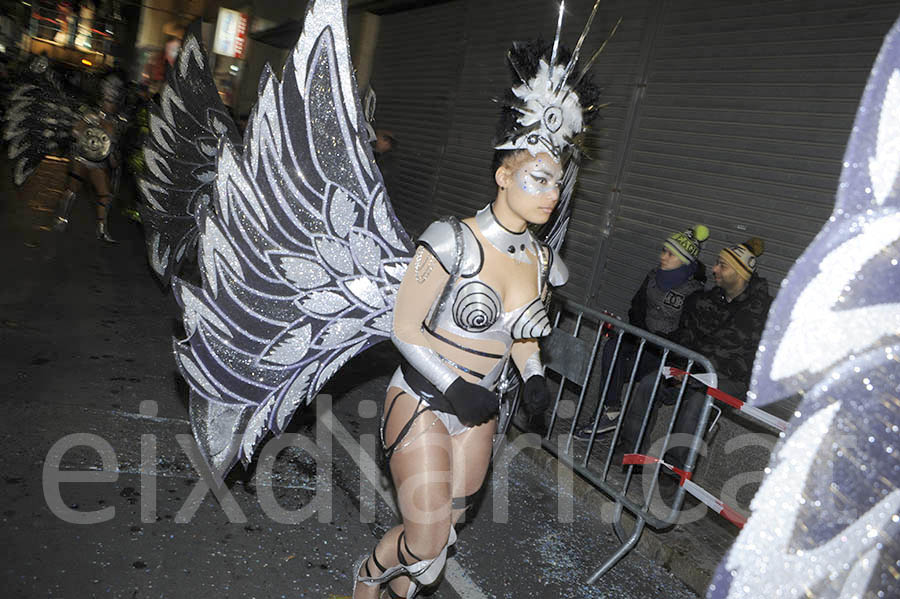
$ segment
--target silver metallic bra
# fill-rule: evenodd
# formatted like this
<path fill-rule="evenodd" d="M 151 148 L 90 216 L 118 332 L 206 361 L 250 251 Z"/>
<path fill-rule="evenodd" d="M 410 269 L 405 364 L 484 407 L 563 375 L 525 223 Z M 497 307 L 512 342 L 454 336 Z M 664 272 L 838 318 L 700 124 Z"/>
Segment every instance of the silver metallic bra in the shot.
<path fill-rule="evenodd" d="M 484 250 L 470 227 L 455 219 L 444 219 L 429 226 L 416 243 L 428 249 L 451 276 L 440 298 L 431 309 L 423 326 L 431 336 L 467 352 L 500 360 L 492 372 L 483 374 L 472 371 L 438 354 L 439 358 L 446 363 L 480 378 L 484 386 L 490 387 L 499 375 L 503 360 L 515 340 L 543 337 L 549 334 L 552 328 L 541 297 L 548 282 L 555 286 L 562 285 L 568 277 L 567 269 L 558 255 L 549 248 L 541 245 L 529 231 L 514 234 L 504 229 L 503 247 L 510 244 L 511 234 L 521 238 L 515 244 L 515 250 L 525 250 L 520 245 L 527 243 L 539 259 L 537 274 L 538 295 L 530 301 L 512 310 L 504 311 L 500 294 L 480 277 L 484 261 Z M 441 334 L 439 329 L 464 338 L 497 340 L 505 345 L 504 354 L 494 354 L 465 347 Z M 494 219 L 489 206 L 478 213 L 475 220 Z M 479 221 L 479 228 L 484 235 L 486 228 Z"/>
<path fill-rule="evenodd" d="M 434 256 L 450 277 L 440 296 L 431 307 L 422 326 L 423 331 L 444 343 L 467 353 L 496 360 L 489 373 L 479 373 L 455 362 L 430 347 L 407 342 L 392 333 L 392 340 L 411 366 L 443 393 L 459 378 L 457 371 L 466 372 L 479 380 L 477 384 L 488 389 L 494 389 L 506 364 L 513 341 L 517 339 L 532 338 L 549 334 L 551 327 L 540 298 L 547 283 L 555 286 L 562 285 L 568 277 L 568 272 L 559 256 L 549 248 L 541 245 L 526 231 L 519 233 L 503 229 L 488 207 L 479 212 L 476 218 L 481 232 L 492 245 L 502 252 L 504 247 L 513 259 L 524 262 L 527 257 L 524 244 L 533 249 L 539 258 L 537 298 L 513 310 L 504 313 L 500 294 L 479 277 L 484 261 L 484 250 L 472 230 L 454 217 L 431 224 L 417 242 Z M 491 353 L 466 346 L 445 336 L 447 332 L 462 338 L 499 340 L 504 346 L 503 354 Z M 484 219 L 492 219 L 498 227 L 489 222 L 482 225 Z"/>
<path fill-rule="evenodd" d="M 456 289 L 455 298 L 449 313 L 445 312 L 443 319 L 432 317 L 429 321 L 429 328 L 439 327 L 449 330 L 453 328 L 462 329 L 456 333 L 467 337 L 469 333 L 482 333 L 494 331 L 506 331 L 512 340 L 542 337 L 548 335 L 551 329 L 547 315 L 539 296 L 528 303 L 508 312 L 502 311 L 502 302 L 496 291 L 479 279 L 468 281 L 462 281 Z M 448 323 L 447 315 L 452 316 Z"/>

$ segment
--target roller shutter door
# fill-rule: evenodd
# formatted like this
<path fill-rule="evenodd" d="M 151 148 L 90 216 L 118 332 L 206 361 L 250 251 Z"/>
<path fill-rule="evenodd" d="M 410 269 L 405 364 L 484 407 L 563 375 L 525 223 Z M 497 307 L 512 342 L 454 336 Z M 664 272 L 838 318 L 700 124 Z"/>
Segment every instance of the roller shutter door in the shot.
<path fill-rule="evenodd" d="M 389 193 L 398 217 L 409 232 L 415 237 L 435 218 L 432 203 L 436 178 L 441 164 L 450 113 L 461 63 L 464 3 L 460 1 L 380 17 L 379 34 L 371 83 L 377 94 L 376 127 L 391 130 L 399 141 L 392 164 Z"/>

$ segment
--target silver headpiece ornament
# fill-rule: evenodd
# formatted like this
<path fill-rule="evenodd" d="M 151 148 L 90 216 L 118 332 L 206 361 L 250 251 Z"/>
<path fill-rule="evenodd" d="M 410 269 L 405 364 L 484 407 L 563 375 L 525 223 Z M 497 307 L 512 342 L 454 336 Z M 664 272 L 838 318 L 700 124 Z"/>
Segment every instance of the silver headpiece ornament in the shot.
<path fill-rule="evenodd" d="M 559 63 L 560 35 L 565 5 L 564 0 L 560 5 L 557 27 L 549 63 L 543 56 L 538 60 L 536 72 L 528 77 L 523 75 L 524 65 L 518 64 L 511 49 L 507 57 L 521 83 L 513 87 L 511 91 L 516 100 L 510 108 L 519 113 L 512 129 L 505 134 L 495 149 L 500 150 L 528 150 L 533 156 L 545 151 L 559 160 L 574 145 L 585 127 L 586 121 L 585 114 L 600 107 L 585 104 L 576 89 L 592 64 L 615 32 L 621 19 L 617 22 L 610 35 L 573 80 L 572 76 L 578 61 L 582 45 L 587 35 L 599 4 L 597 0 L 594 5 L 590 16 L 570 58 L 566 64 Z"/>

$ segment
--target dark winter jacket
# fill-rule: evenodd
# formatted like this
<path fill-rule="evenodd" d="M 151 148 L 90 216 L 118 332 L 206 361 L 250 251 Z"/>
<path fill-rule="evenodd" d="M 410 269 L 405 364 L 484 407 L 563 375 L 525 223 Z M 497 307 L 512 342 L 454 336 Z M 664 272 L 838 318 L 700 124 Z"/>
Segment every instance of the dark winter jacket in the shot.
<path fill-rule="evenodd" d="M 651 270 L 632 299 L 628 315 L 630 323 L 643 329 L 661 336 L 667 336 L 678 328 L 683 307 L 687 298 L 697 291 L 703 290 L 703 283 L 706 279 L 705 269 L 701 263 L 693 276 L 679 285 L 668 290 L 660 289 L 656 282 L 657 267 Z"/>
<path fill-rule="evenodd" d="M 728 303 L 723 290 L 717 286 L 707 291 L 699 291 L 689 297 L 685 304 L 678 330 L 670 336 L 672 340 L 709 358 L 713 364 L 719 376 L 729 379 L 740 386 L 745 392 L 748 387 L 753 363 L 772 299 L 769 295 L 767 281 L 754 274 L 743 292 Z"/>

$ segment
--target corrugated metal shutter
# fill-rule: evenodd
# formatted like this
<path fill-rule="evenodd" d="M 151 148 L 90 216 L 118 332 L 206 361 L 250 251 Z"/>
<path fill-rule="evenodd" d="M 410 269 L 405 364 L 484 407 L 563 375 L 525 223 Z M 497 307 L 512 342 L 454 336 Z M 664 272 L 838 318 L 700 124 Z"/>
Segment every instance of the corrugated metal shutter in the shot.
<path fill-rule="evenodd" d="M 654 29 L 659 10 L 657 1 L 651 0 L 644 2 L 603 3 L 607 10 L 601 26 L 594 25 L 595 44 L 601 43 L 616 20 L 621 17 L 622 22 L 615 35 L 591 70 L 595 82 L 604 88 L 603 102 L 610 102 L 593 126 L 594 132 L 587 138 L 591 147 L 589 153 L 590 157 L 581 169 L 573 212 L 573 221 L 567 238 L 564 256 L 571 273 L 570 282 L 558 292 L 578 302 L 585 302 L 592 282 L 600 274 L 594 272 L 597 249 L 612 232 L 612 223 L 609 218 L 618 188 L 618 182 L 627 164 L 627 147 L 632 114 L 642 93 L 641 76 L 648 58 L 646 50 L 648 31 Z"/>
<path fill-rule="evenodd" d="M 672 232 L 702 221 L 713 231 L 701 257 L 710 266 L 721 248 L 757 235 L 766 241 L 766 251 L 760 262 L 760 273 L 770 281 L 772 292 L 831 212 L 845 146 L 865 81 L 883 38 L 900 10 L 898 3 L 824 1 L 756 2 L 706 0 L 668 3 L 653 50 L 645 99 L 636 114 L 639 120 L 608 245 L 598 252 L 599 277 L 592 302 L 595 306 L 623 313 L 647 269 L 654 265 L 661 243 Z"/>
<path fill-rule="evenodd" d="M 495 101 L 510 83 L 505 54 L 512 40 L 530 38 L 552 19 L 552 5 L 540 0 L 521 0 L 512 8 L 506 2 L 466 2 L 465 37 L 465 50 L 456 101 L 449 118 L 450 127 L 445 156 L 434 197 L 436 213 L 469 216 L 495 198 L 496 188 L 490 168 L 494 151 L 492 143 L 500 107 Z"/>
<path fill-rule="evenodd" d="M 376 127 L 391 130 L 398 140 L 390 183 L 395 184 L 388 191 L 398 217 L 411 235 L 418 236 L 435 217 L 431 200 L 447 134 L 448 120 L 457 83 L 462 53 L 463 5 L 461 1 L 381 17 L 372 81 L 372 85 L 377 94 Z"/>

